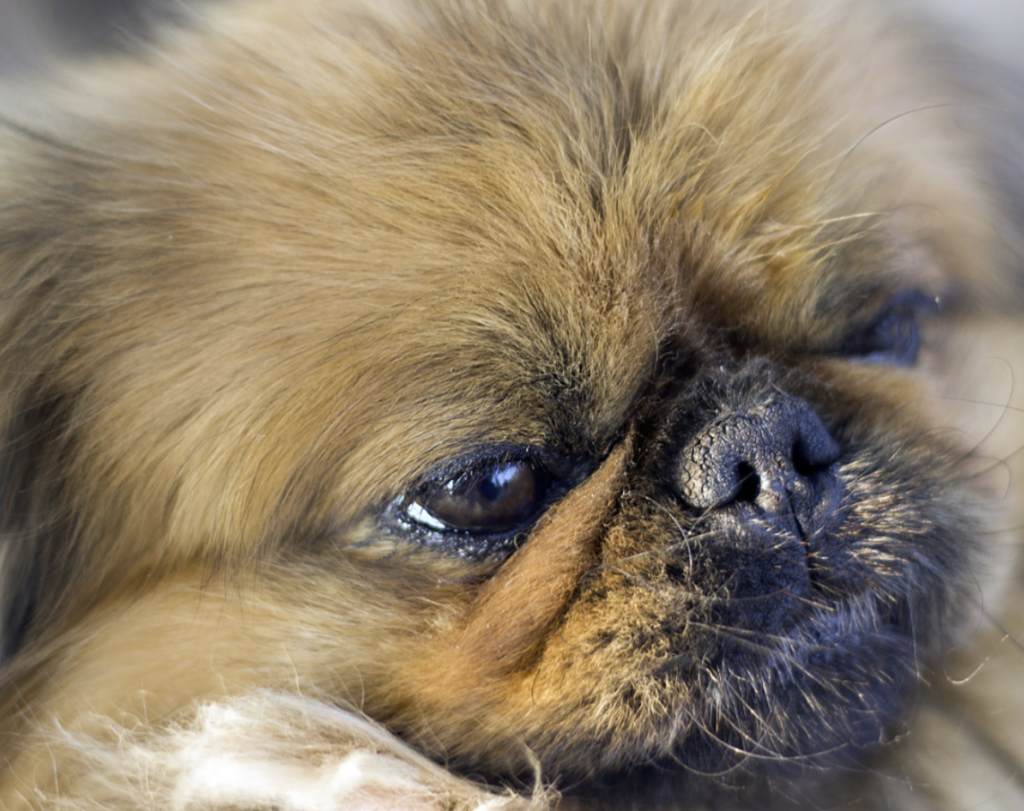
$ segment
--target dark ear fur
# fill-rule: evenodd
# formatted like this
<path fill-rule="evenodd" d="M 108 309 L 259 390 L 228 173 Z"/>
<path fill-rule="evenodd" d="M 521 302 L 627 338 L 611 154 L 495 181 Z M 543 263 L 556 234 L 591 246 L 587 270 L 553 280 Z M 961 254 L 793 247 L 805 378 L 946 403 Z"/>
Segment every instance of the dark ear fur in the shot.
<path fill-rule="evenodd" d="M 11 404 L 8 424 L 4 427 L 4 441 L 0 469 L 0 588 L 0 661 L 9 657 L 19 648 L 34 622 L 45 588 L 55 598 L 67 583 L 60 573 L 61 539 L 70 535 L 69 517 L 65 512 L 66 499 L 61 498 L 62 478 L 60 446 L 67 433 L 68 398 L 53 395 L 33 396 L 33 392 L 26 392 L 19 402 Z"/>
<path fill-rule="evenodd" d="M 67 275 L 58 267 L 23 271 L 28 283 L 18 294 L 25 296 L 15 321 L 33 334 L 20 340 L 17 326 L 10 326 L 2 338 L 8 354 L 4 383 L 8 387 L 0 396 L 0 664 L 10 658 L 29 636 L 41 631 L 74 582 L 80 562 L 73 559 L 72 549 L 75 532 L 74 499 L 66 492 L 65 473 L 74 396 L 54 392 L 44 359 L 37 363 L 29 357 L 51 338 L 44 315 L 51 290 Z M 37 21 L 41 38 L 32 40 L 33 57 L 20 66 L 16 58 L 0 66 L 15 73 L 19 67 L 43 72 L 49 57 L 78 59 L 138 50 L 148 36 L 165 24 L 182 24 L 205 0 L 187 6 L 163 0 L 86 0 L 51 9 L 51 18 Z M 18 231 L 0 247 L 0 260 L 5 274 L 47 236 Z M 32 140 L 33 134 L 13 119 L 0 122 Z M 23 18 L 7 13 L 0 16 L 0 23 Z"/>

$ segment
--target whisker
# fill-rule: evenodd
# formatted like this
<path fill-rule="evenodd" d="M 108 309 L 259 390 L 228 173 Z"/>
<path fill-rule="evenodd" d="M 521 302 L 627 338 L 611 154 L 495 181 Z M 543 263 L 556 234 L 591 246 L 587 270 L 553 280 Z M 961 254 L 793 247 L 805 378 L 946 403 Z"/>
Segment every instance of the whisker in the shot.
<path fill-rule="evenodd" d="M 825 187 L 830 187 L 847 159 L 870 137 L 887 126 L 906 117 L 931 110 L 956 107 L 957 105 L 948 102 L 924 105 L 904 111 L 889 118 L 870 129 L 855 142 L 846 152 L 835 168 Z"/>

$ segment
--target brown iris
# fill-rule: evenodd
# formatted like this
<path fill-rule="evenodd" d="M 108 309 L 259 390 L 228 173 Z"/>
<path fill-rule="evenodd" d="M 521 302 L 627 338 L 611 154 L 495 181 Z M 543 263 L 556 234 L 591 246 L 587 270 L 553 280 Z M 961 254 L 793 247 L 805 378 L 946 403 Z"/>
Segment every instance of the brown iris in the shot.
<path fill-rule="evenodd" d="M 423 493 L 406 508 L 407 516 L 418 523 L 440 530 L 452 530 L 473 533 L 508 533 L 524 527 L 539 510 L 550 485 L 550 477 L 542 467 L 528 460 L 496 462 L 476 468 Z"/>

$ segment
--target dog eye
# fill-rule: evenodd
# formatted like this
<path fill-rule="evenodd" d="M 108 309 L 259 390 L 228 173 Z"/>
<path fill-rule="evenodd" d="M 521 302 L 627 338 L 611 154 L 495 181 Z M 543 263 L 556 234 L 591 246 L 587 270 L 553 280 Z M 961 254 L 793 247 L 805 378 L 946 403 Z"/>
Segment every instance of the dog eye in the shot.
<path fill-rule="evenodd" d="M 917 361 L 921 346 L 919 318 L 922 311 L 928 309 L 934 310 L 937 306 L 937 298 L 929 297 L 918 291 L 912 291 L 892 298 L 877 316 L 848 339 L 841 349 L 843 355 L 871 362 L 905 366 L 913 366 Z"/>
<path fill-rule="evenodd" d="M 529 460 L 489 462 L 435 486 L 429 486 L 407 501 L 404 511 L 410 523 L 437 531 L 492 535 L 512 533 L 527 526 L 543 506 L 551 484 L 551 477 L 542 466 Z"/>

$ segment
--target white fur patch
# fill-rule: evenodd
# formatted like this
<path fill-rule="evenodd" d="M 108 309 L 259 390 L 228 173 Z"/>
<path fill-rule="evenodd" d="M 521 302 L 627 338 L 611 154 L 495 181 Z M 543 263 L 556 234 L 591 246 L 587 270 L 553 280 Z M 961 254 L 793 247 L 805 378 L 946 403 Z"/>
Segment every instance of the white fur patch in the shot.
<path fill-rule="evenodd" d="M 52 744 L 69 753 L 79 778 L 73 782 L 75 797 L 61 793 L 50 799 L 56 807 L 70 811 L 149 809 L 164 811 L 191 811 L 219 809 L 273 809 L 277 811 L 404 811 L 540 811 L 551 807 L 555 797 L 539 790 L 531 798 L 496 793 L 447 772 L 365 717 L 312 699 L 265 691 L 201 707 L 191 722 L 162 729 L 140 727 L 139 731 L 105 728 L 94 737 L 65 732 Z"/>

